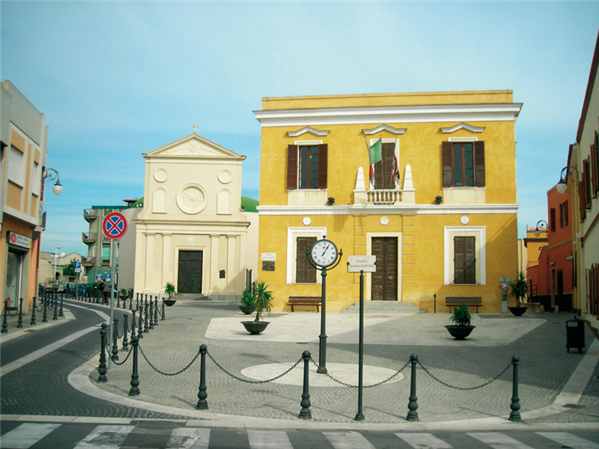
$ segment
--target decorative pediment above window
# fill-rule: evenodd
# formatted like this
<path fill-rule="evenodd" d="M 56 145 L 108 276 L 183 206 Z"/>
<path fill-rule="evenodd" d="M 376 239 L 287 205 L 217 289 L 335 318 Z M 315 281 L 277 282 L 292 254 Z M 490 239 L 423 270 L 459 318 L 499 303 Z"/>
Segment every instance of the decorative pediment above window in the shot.
<path fill-rule="evenodd" d="M 405 133 L 406 129 L 407 128 L 395 128 L 391 126 L 384 124 L 372 129 L 364 129 L 362 130 L 365 135 L 371 135 L 376 134 L 382 131 L 387 131 L 393 134 L 397 135 L 401 135 Z"/>
<path fill-rule="evenodd" d="M 328 130 L 318 130 L 313 128 L 309 126 L 308 126 L 296 131 L 287 131 L 287 135 L 290 137 L 297 137 L 306 133 L 311 133 L 318 136 L 326 136 L 331 132 Z"/>
<path fill-rule="evenodd" d="M 466 129 L 472 132 L 477 133 L 481 133 L 484 131 L 485 127 L 476 127 L 472 125 L 463 122 L 450 127 L 440 128 L 440 130 L 444 133 L 452 133 L 461 129 Z"/>

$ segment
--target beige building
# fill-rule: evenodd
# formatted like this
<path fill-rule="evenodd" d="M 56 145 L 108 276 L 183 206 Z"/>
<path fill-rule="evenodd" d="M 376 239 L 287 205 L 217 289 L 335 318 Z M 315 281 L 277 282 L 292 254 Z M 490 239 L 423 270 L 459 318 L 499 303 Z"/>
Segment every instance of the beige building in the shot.
<path fill-rule="evenodd" d="M 197 297 L 206 296 L 216 299 L 236 299 L 244 291 L 246 272 L 247 234 L 250 222 L 242 211 L 241 196 L 242 162 L 245 158 L 198 135 L 194 131 L 191 135 L 143 155 L 146 161 L 144 197 L 144 207 L 134 220 L 136 225 L 135 280 L 135 292 L 162 293 L 167 282 L 173 283 L 180 294 L 191 294 Z"/>

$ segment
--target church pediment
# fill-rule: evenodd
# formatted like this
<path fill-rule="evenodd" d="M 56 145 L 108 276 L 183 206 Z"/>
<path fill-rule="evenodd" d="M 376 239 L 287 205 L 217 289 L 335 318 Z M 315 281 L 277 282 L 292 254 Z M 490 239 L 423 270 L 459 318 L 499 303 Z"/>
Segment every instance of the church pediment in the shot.
<path fill-rule="evenodd" d="M 191 135 L 152 151 L 143 155 L 146 159 L 151 158 L 183 158 L 206 159 L 228 159 L 243 160 L 247 157 L 238 154 L 204 138 L 194 133 Z"/>

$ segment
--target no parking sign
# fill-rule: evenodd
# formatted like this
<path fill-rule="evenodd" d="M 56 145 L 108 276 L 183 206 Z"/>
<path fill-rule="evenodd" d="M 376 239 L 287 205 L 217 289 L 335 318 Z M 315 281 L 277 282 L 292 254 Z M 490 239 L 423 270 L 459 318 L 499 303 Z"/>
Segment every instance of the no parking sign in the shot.
<path fill-rule="evenodd" d="M 117 212 L 113 212 L 108 214 L 105 218 L 103 222 L 103 231 L 106 237 L 110 239 L 118 239 L 122 237 L 126 232 L 127 228 L 127 222 L 125 217 L 121 213 Z"/>

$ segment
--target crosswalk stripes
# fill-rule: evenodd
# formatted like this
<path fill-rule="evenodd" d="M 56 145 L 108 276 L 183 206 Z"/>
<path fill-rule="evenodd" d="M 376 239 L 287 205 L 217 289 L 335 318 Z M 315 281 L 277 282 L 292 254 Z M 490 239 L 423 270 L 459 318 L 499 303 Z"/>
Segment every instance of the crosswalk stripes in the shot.
<path fill-rule="evenodd" d="M 450 449 L 453 447 L 451 445 L 429 433 L 395 433 L 398 437 L 414 448 L 423 449 Z"/>
<path fill-rule="evenodd" d="M 99 425 L 74 448 L 77 449 L 87 449 L 91 448 L 96 449 L 119 449 L 122 445 L 130 432 L 134 429 L 134 426 L 102 425 Z"/>
<path fill-rule="evenodd" d="M 311 448 L 318 440 L 318 447 L 331 447 L 335 449 L 378 449 L 383 440 L 386 447 L 396 447 L 401 439 L 403 444 L 415 449 L 454 449 L 451 444 L 430 432 L 403 432 L 399 433 L 385 432 L 373 439 L 369 432 L 365 434 L 353 431 L 312 431 L 311 443 L 307 443 L 309 435 L 303 434 L 303 440 L 297 439 L 298 431 L 288 430 L 245 430 L 246 439 L 238 447 L 253 449 L 300 449 L 308 444 Z M 473 432 L 463 433 L 464 438 L 471 438 L 486 448 L 495 449 L 545 449 L 549 441 L 573 449 L 599 449 L 599 444 L 572 433 L 554 431 L 556 432 L 527 432 L 527 441 L 530 446 L 503 432 Z M 153 447 L 168 449 L 209 449 L 213 447 L 227 447 L 218 439 L 223 437 L 223 432 L 206 428 L 178 427 L 160 430 L 160 443 Z M 133 425 L 98 425 L 81 440 L 61 443 L 61 449 L 117 449 L 133 447 L 126 443 L 131 432 L 143 433 L 147 428 L 143 427 L 137 428 Z M 45 441 L 55 438 L 52 433 L 62 426 L 73 426 L 74 424 L 24 423 L 0 436 L 0 449 L 24 449 L 45 447 Z M 78 438 L 84 437 L 82 433 L 78 433 Z M 534 442 L 530 435 L 536 435 Z"/>
<path fill-rule="evenodd" d="M 167 449 L 209 449 L 210 429 L 200 428 L 177 428 L 172 431 L 170 440 L 167 445 Z"/>
<path fill-rule="evenodd" d="M 334 447 L 336 449 L 376 449 L 363 435 L 356 432 L 349 432 L 345 433 L 335 432 L 322 432 L 325 436 Z"/>
<path fill-rule="evenodd" d="M 38 423 L 24 423 L 15 429 L 3 435 L 0 440 L 0 446 L 4 448 L 22 449 L 26 449 L 28 448 L 49 434 L 57 428 L 60 427 L 60 424 Z"/>
<path fill-rule="evenodd" d="M 535 433 L 544 437 L 552 440 L 559 443 L 564 447 L 568 447 L 572 449 L 599 449 L 599 444 L 589 441 L 575 435 L 565 432 L 537 432 Z"/>

